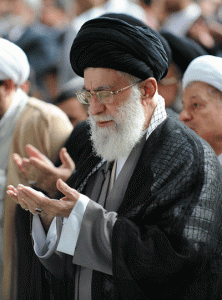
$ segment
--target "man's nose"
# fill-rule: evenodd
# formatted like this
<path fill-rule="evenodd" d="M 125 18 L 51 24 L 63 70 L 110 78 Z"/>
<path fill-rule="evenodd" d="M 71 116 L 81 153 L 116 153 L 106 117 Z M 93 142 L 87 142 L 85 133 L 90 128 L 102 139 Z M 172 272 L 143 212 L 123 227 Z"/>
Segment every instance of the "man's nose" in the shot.
<path fill-rule="evenodd" d="M 184 108 L 180 114 L 180 117 L 179 117 L 181 121 L 185 122 L 190 120 L 191 118 L 191 114 L 186 110 Z"/>
<path fill-rule="evenodd" d="M 106 110 L 106 106 L 99 101 L 95 94 L 93 95 L 92 95 L 90 103 L 90 109 L 89 107 L 91 115 L 96 115 L 102 113 Z"/>

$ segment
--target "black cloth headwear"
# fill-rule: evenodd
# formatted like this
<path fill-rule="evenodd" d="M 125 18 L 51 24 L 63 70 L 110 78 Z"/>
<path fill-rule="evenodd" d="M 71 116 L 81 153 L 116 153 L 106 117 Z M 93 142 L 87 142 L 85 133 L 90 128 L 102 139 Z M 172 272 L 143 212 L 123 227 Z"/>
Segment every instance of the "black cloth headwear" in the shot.
<path fill-rule="evenodd" d="M 174 62 L 179 68 L 182 74 L 183 74 L 193 59 L 202 55 L 207 55 L 207 52 L 197 43 L 193 40 L 189 38 L 185 37 L 179 37 L 170 32 L 166 31 L 160 31 L 160 33 L 167 41 L 171 49 L 172 57 L 172 62 Z"/>
<path fill-rule="evenodd" d="M 122 20 L 134 26 L 140 26 L 146 29 L 147 27 L 149 28 L 147 24 L 146 24 L 142 21 L 130 15 L 122 13 L 107 13 L 102 15 L 99 17 L 103 17 L 116 18 Z M 169 66 L 172 60 L 172 54 L 170 46 L 165 38 L 157 31 L 155 31 L 155 33 L 162 43 L 162 44 L 167 55 L 168 61 L 168 66 Z"/>
<path fill-rule="evenodd" d="M 86 22 L 79 31 L 72 45 L 70 53 L 70 59 L 71 65 L 75 73 L 83 78 L 85 69 L 89 67 L 100 68 L 109 68 L 127 73 L 144 80 L 150 77 L 154 77 L 158 81 L 166 75 L 168 68 L 168 61 L 166 53 L 161 42 L 153 30 L 149 27 L 145 28 L 138 26 L 133 26 L 126 22 L 118 19 L 104 17 L 100 17 Z"/>

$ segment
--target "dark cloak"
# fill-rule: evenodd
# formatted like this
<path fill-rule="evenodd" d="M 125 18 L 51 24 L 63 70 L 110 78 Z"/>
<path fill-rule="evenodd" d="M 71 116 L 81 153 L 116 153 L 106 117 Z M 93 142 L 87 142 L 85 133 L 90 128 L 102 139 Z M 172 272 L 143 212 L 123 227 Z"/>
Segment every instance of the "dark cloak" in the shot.
<path fill-rule="evenodd" d="M 118 217 L 113 229 L 112 243 L 113 267 L 113 276 L 94 271 L 92 286 L 92 299 L 134 299 L 169 299 L 210 300 L 221 299 L 222 280 L 221 271 L 221 235 L 222 171 L 214 152 L 211 147 L 191 130 L 179 122 L 169 117 L 155 129 L 145 144 L 118 211 Z M 83 180 L 100 159 L 93 154 L 90 141 L 88 141 L 80 152 L 76 151 L 77 170 L 67 182 L 74 188 L 78 188 Z M 51 285 L 55 299 L 73 299 L 74 284 L 72 275 L 65 272 L 65 265 L 63 261 L 58 267 L 63 278 L 50 275 Z M 71 264 L 72 258 L 66 254 L 66 263 Z M 78 126 L 74 131 L 78 137 Z"/>

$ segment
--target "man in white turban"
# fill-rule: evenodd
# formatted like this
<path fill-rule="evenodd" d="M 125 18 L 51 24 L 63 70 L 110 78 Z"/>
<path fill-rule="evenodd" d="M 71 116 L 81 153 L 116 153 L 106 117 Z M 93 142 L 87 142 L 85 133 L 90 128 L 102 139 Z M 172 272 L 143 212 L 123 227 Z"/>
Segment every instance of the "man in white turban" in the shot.
<path fill-rule="evenodd" d="M 55 162 L 59 151 L 67 139 L 73 128 L 65 113 L 56 106 L 44 102 L 28 96 L 24 93 L 20 87 L 26 82 L 29 76 L 30 68 L 28 60 L 23 50 L 10 41 L 0 38 L 0 141 L 0 222 L 1 226 L 0 231 L 0 273 L 4 272 L 0 276 L 3 280 L 2 285 L 2 295 L 0 298 L 5 300 L 12 299 L 41 299 L 36 291 L 32 294 L 30 282 L 33 253 L 28 250 L 28 245 L 31 244 L 31 240 L 25 240 L 25 236 L 29 236 L 23 230 L 18 220 L 29 220 L 29 213 L 27 212 L 21 216 L 19 211 L 10 199 L 5 194 L 5 189 L 7 184 L 22 182 L 28 184 L 30 183 L 21 177 L 16 168 L 11 157 L 13 153 L 17 153 L 22 156 L 28 156 L 25 152 L 25 145 L 32 144 L 38 149 Z M 26 259 L 20 259 L 19 253 L 26 255 Z M 3 239 L 4 241 L 4 251 L 3 248 Z M 3 218 L 3 210 L 4 212 L 4 221 Z M 29 231 L 28 227 L 25 231 Z"/>
<path fill-rule="evenodd" d="M 183 86 L 183 111 L 181 112 L 180 119 L 211 145 L 217 155 L 220 162 L 222 165 L 222 90 L 222 58 L 209 55 L 205 55 L 197 58 L 192 61 L 185 72 L 182 80 Z"/>

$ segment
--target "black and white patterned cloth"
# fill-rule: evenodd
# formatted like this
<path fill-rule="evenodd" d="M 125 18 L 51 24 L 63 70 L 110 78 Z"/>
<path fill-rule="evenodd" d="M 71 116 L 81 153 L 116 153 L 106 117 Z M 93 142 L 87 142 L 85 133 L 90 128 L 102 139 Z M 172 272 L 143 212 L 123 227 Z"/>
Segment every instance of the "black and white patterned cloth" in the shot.
<path fill-rule="evenodd" d="M 156 127 L 164 121 L 167 117 L 166 111 L 165 108 L 165 102 L 162 96 L 158 95 L 157 104 L 156 108 L 155 109 L 149 125 L 147 129 L 146 138 L 147 140 L 150 135 L 156 128 Z M 78 192 L 81 192 L 85 186 L 89 177 L 95 173 L 105 162 L 105 160 L 102 160 L 94 167 L 81 184 L 78 189 Z"/>

